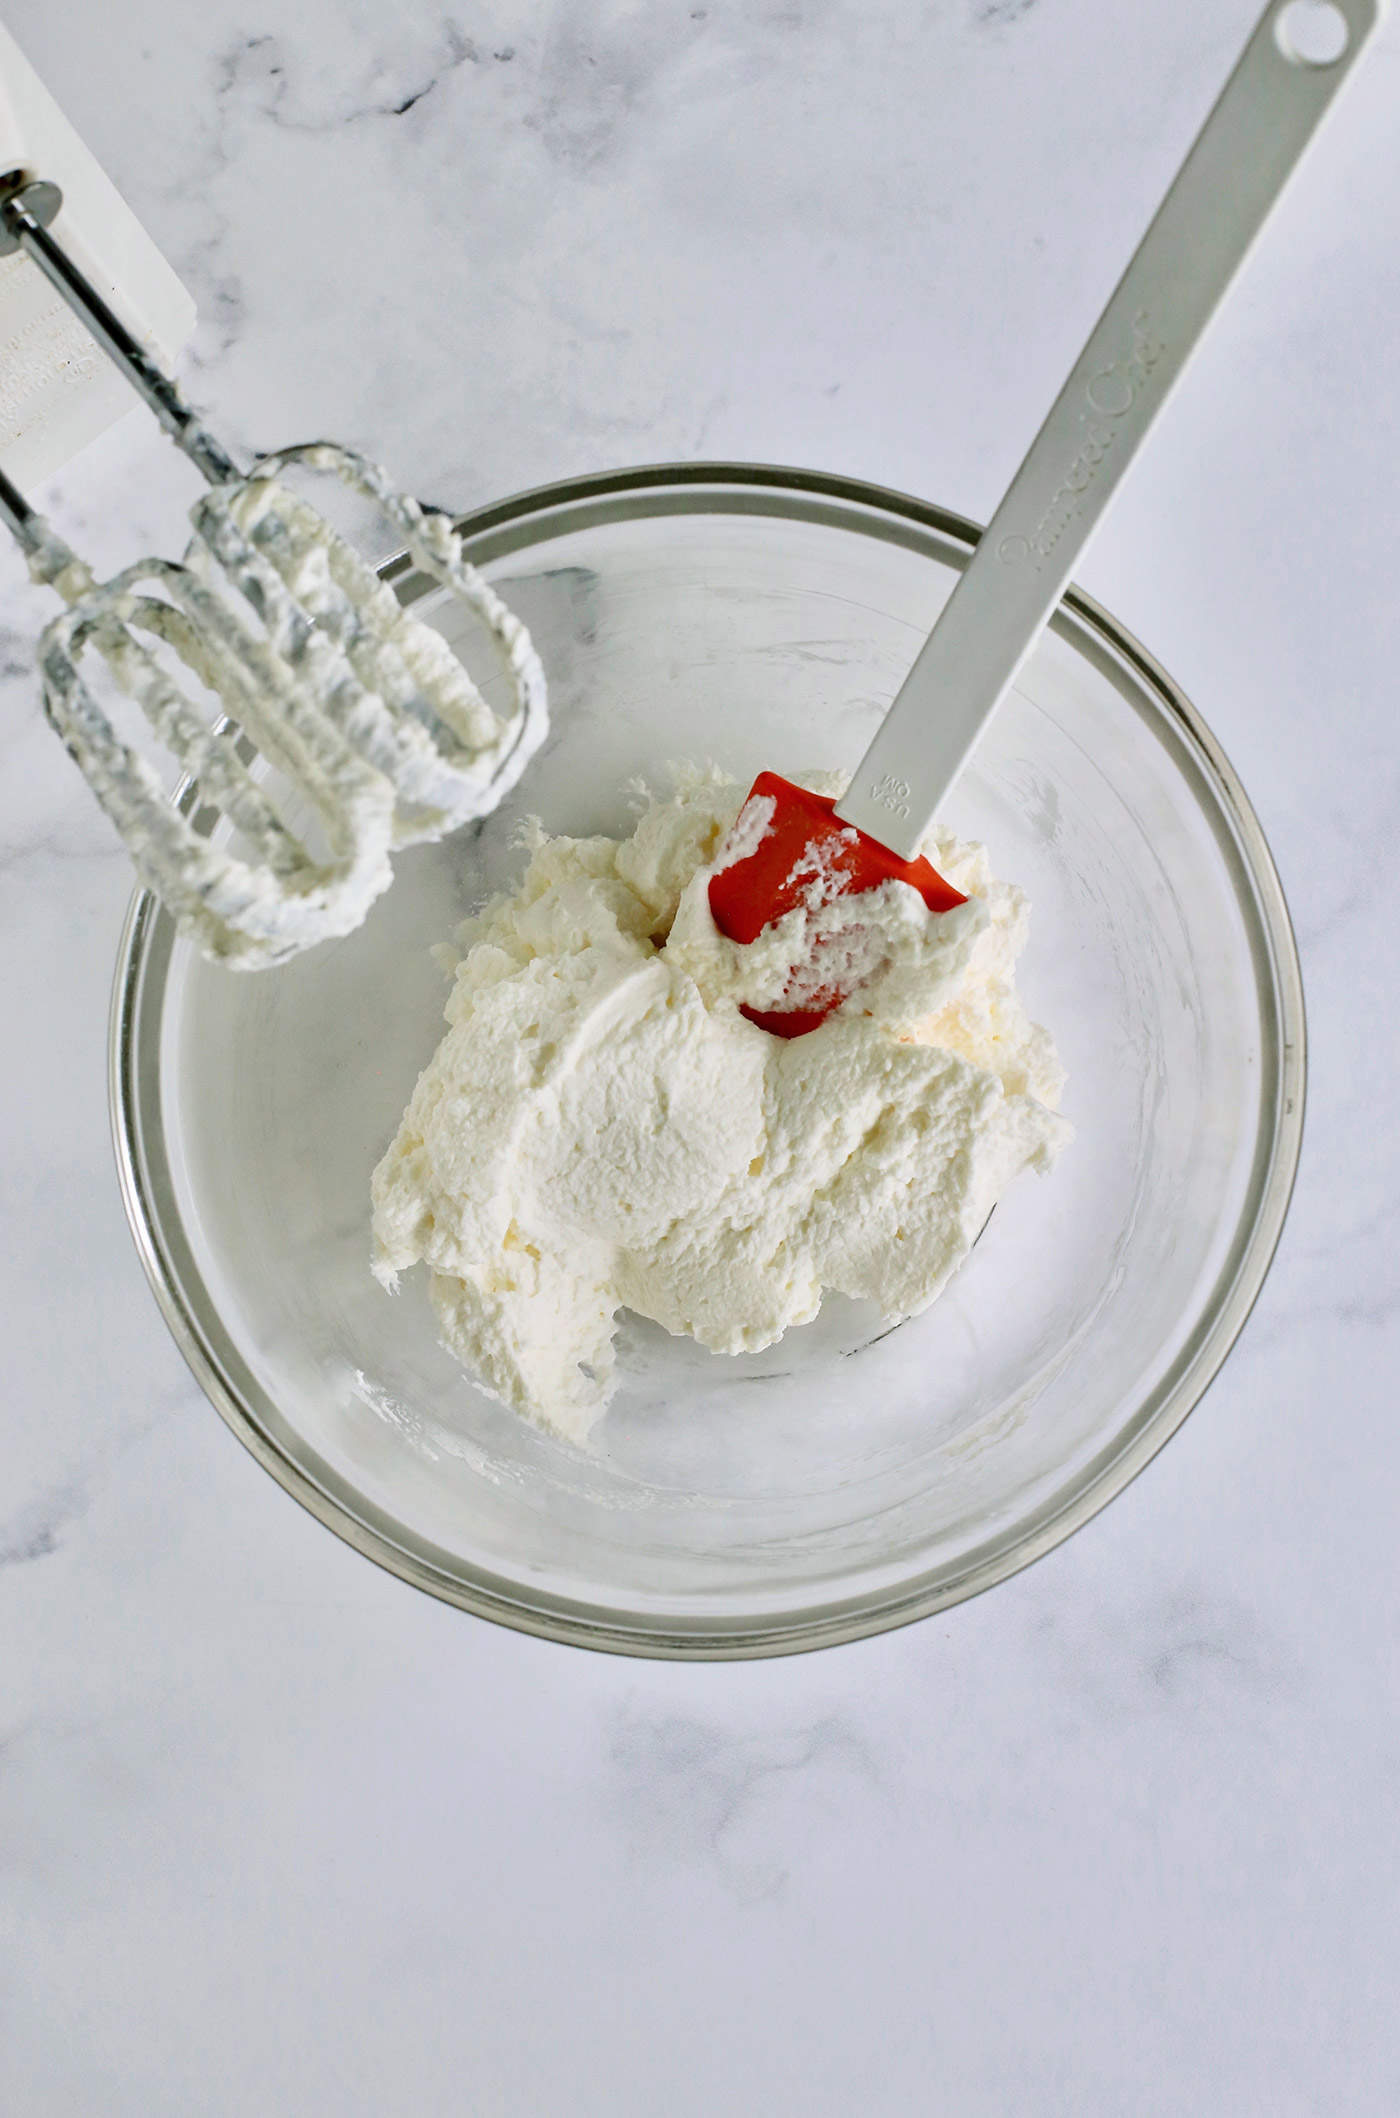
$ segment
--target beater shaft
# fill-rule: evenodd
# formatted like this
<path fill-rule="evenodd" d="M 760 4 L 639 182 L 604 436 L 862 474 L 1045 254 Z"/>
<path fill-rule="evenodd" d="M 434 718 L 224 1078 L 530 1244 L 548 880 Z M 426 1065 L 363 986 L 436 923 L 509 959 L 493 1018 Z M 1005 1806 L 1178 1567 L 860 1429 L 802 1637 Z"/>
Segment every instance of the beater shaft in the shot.
<path fill-rule="evenodd" d="M 88 329 L 94 339 L 145 401 L 162 426 L 211 484 L 230 482 L 242 476 L 235 463 L 182 398 L 175 387 L 49 231 L 63 200 L 58 187 L 40 179 L 25 180 L 0 204 L 0 255 L 21 248 Z"/>

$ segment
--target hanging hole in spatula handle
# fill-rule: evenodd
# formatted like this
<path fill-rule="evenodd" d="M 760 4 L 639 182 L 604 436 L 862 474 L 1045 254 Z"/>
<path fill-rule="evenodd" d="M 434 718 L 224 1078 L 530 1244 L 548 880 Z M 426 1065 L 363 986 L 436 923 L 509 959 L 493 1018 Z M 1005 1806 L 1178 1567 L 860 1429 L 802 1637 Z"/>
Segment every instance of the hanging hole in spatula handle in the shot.
<path fill-rule="evenodd" d="M 1352 33 L 1344 8 L 1334 0 L 1287 0 L 1275 19 L 1274 32 L 1280 52 L 1293 63 L 1310 67 L 1327 68 L 1337 63 L 1347 51 Z"/>

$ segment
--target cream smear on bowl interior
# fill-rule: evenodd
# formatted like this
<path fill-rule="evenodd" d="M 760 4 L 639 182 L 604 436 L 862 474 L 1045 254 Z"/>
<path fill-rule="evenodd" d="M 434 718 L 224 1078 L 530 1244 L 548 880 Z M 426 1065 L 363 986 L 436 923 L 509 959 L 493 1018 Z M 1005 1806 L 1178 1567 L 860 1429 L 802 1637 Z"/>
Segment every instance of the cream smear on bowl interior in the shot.
<path fill-rule="evenodd" d="M 463 926 L 444 1036 L 373 1179 L 374 1272 L 391 1289 L 404 1269 L 425 1261 L 442 1340 L 487 1391 L 540 1425 L 581 1441 L 612 1395 L 617 1314 L 627 1308 L 722 1354 L 758 1350 L 817 1315 L 825 1291 L 870 1300 L 890 1323 L 927 1309 L 963 1259 L 1005 1187 L 1021 1169 L 1048 1170 L 1071 1130 L 1055 1109 L 1064 1077 L 1051 1039 L 1022 1009 L 1013 982 L 1029 914 L 1022 892 L 992 878 L 984 849 L 935 833 L 928 856 L 968 902 L 935 917 L 905 883 L 785 918 L 745 947 L 725 939 L 709 914 L 708 880 L 735 853 L 745 789 L 716 769 L 680 768 L 667 795 L 642 794 L 630 837 L 550 838 L 536 827 L 522 880 Z M 790 1041 L 772 1036 L 740 1013 L 774 1006 L 793 970 L 856 906 L 876 973 L 815 1031 Z M 809 773 L 806 785 L 839 796 L 841 778 Z"/>

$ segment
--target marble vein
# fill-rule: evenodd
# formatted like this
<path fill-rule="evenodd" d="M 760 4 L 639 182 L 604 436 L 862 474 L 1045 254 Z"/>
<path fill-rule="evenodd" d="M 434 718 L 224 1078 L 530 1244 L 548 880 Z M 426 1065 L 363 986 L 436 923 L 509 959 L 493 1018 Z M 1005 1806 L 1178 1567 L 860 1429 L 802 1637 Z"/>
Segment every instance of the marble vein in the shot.
<path fill-rule="evenodd" d="M 726 1892 L 745 1904 L 780 1898 L 791 1882 L 791 1863 L 774 1855 L 769 1835 L 773 1803 L 831 1809 L 851 1786 L 878 1787 L 879 1771 L 869 1745 L 849 1722 L 832 1713 L 793 1727 L 743 1734 L 680 1712 L 658 1717 L 632 1708 L 613 1718 L 608 1755 L 618 1813 L 626 1817 L 639 1857 L 651 1860 L 659 1851 L 672 1861 L 704 1864 Z"/>
<path fill-rule="evenodd" d="M 85 1480 L 72 1479 L 55 1487 L 0 1524 L 0 1569 L 31 1562 L 50 1556 L 58 1550 L 65 1530 L 83 1515 L 90 1503 L 90 1490 Z"/>
<path fill-rule="evenodd" d="M 121 1429 L 102 1432 L 85 1452 L 82 1467 L 59 1479 L 11 1514 L 0 1517 L 0 1570 L 25 1566 L 55 1555 L 64 1547 L 68 1534 L 87 1516 L 98 1498 L 108 1490 L 124 1461 L 154 1433 L 173 1418 L 179 1406 L 187 1402 L 187 1392 L 180 1391 L 178 1398 L 165 1391 L 159 1404 Z"/>
<path fill-rule="evenodd" d="M 406 64 L 400 81 L 382 94 L 369 94 L 367 81 L 358 91 L 341 88 L 327 109 L 319 109 L 285 43 L 267 33 L 239 38 L 217 61 L 214 94 L 221 113 L 233 102 L 241 103 L 280 129 L 314 135 L 377 118 L 405 117 L 462 67 L 509 63 L 516 57 L 512 45 L 485 50 L 454 21 L 445 21 L 423 57 L 422 71 L 410 72 Z"/>

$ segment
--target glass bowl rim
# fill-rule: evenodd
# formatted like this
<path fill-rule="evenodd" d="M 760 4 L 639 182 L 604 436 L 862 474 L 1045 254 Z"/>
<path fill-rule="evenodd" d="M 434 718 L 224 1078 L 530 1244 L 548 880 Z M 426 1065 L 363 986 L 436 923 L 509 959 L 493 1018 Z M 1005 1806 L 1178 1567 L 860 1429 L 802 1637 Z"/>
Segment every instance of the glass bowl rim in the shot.
<path fill-rule="evenodd" d="M 281 1448 L 218 1356 L 188 1298 L 167 1242 L 143 1150 L 143 1108 L 151 1099 L 140 1077 L 137 1031 L 145 980 L 168 963 L 173 930 L 150 891 L 134 892 L 118 946 L 109 1023 L 109 1108 L 119 1183 L 132 1238 L 164 1320 L 196 1380 L 230 1429 L 291 1496 L 349 1545 L 412 1586 L 485 1619 L 564 1644 L 674 1661 L 752 1659 L 846 1643 L 927 1617 L 992 1586 L 1048 1553 L 1118 1495 L 1176 1432 L 1220 1370 L 1263 1286 L 1284 1225 L 1301 1151 L 1306 1085 L 1306 1024 L 1300 964 L 1287 902 L 1262 828 L 1229 760 L 1195 708 L 1157 660 L 1097 602 L 1071 583 L 1051 623 L 1087 635 L 1128 671 L 1185 736 L 1239 840 L 1267 953 L 1279 1022 L 1274 1128 L 1243 1253 L 1181 1372 L 1148 1396 L 1149 1413 L 1098 1457 L 1071 1494 L 944 1580 L 921 1577 L 862 1596 L 833 1598 L 779 1617 L 638 1615 L 551 1594 L 529 1597 L 509 1580 L 438 1560 L 425 1540 L 415 1548 L 381 1511 L 349 1490 L 328 1468 L 324 1484 Z M 812 520 L 822 502 L 867 513 L 870 529 L 910 548 L 912 532 L 933 533 L 965 558 L 981 537 L 980 525 L 939 505 L 855 478 L 780 465 L 702 461 L 648 465 L 574 477 L 522 491 L 452 518 L 478 559 L 537 542 L 530 526 L 563 509 L 577 528 L 613 516 L 632 498 L 636 513 L 699 512 L 704 491 L 743 514 L 788 513 L 781 500 L 806 500 Z M 434 585 L 401 553 L 379 569 L 407 603 Z M 664 511 L 660 495 L 678 496 Z"/>

